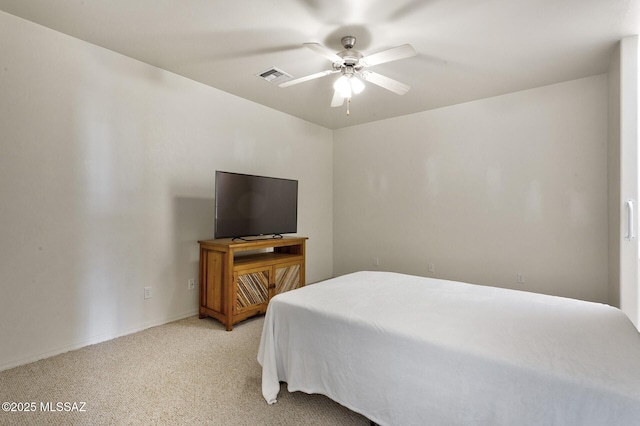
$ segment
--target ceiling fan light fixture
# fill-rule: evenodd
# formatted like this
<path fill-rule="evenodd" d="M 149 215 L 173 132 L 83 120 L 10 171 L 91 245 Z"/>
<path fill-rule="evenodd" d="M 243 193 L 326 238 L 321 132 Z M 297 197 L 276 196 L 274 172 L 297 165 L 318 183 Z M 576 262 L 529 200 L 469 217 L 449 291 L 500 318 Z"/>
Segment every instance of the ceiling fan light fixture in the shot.
<path fill-rule="evenodd" d="M 359 94 L 364 90 L 365 86 L 363 82 L 358 78 L 354 76 L 346 75 L 342 75 L 335 81 L 334 86 L 334 90 L 338 92 L 340 96 L 346 99 L 351 97 L 353 93 L 354 94 Z"/>
<path fill-rule="evenodd" d="M 364 90 L 365 86 L 364 84 L 359 78 L 355 77 L 351 77 L 350 80 L 351 90 L 352 90 L 354 94 L 358 94 L 362 92 Z"/>
<path fill-rule="evenodd" d="M 341 75 L 335 82 L 333 86 L 335 91 L 339 93 L 341 97 L 346 98 L 350 98 L 352 93 L 352 89 L 348 78 L 344 75 Z"/>

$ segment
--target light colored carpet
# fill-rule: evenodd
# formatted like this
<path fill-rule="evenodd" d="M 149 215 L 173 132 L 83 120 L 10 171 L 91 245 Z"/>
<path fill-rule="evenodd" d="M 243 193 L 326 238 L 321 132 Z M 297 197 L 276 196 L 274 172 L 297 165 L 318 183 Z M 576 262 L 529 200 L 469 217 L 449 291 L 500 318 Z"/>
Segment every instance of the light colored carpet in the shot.
<path fill-rule="evenodd" d="M 369 425 L 368 420 L 321 395 L 308 395 L 300 392 L 289 393 L 283 383 L 277 404 L 267 405 L 261 394 L 261 368 L 256 359 L 264 316 L 238 323 L 230 333 L 216 320 L 193 317 L 145 330 L 141 332 L 70 352 L 0 373 L 0 402 L 28 403 L 36 412 L 0 412 L 0 425 L 52 425 L 56 424 L 79 425 Z M 63 410 L 84 407 L 84 412 Z M 60 408 L 64 411 L 51 411 Z"/>

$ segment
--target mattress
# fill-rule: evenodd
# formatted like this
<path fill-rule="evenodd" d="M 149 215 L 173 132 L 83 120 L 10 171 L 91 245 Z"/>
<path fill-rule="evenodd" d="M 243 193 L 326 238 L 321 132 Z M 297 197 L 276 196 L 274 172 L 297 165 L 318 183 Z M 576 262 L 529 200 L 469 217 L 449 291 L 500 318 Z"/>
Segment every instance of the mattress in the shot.
<path fill-rule="evenodd" d="M 262 393 L 269 405 L 276 402 L 281 382 L 287 382 L 287 390 L 322 394 L 382 425 L 640 425 L 640 333 L 620 310 L 607 305 L 532 293 L 386 272 L 357 272 L 277 295 L 269 303 L 257 358 L 262 367 Z"/>

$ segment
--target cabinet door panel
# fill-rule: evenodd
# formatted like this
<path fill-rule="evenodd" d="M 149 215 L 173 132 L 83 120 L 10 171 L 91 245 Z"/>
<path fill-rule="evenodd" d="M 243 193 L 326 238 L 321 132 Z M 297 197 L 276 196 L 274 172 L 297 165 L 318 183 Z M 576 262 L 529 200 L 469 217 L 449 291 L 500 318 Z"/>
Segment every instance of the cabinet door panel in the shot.
<path fill-rule="evenodd" d="M 276 268 L 275 279 L 276 288 L 275 289 L 276 294 L 292 290 L 299 287 L 301 283 L 300 272 L 300 263 L 293 264 L 284 266 L 279 266 Z"/>
<path fill-rule="evenodd" d="M 239 273 L 237 276 L 237 288 L 236 307 L 239 311 L 243 309 L 255 306 L 260 304 L 267 303 L 268 299 L 268 292 L 270 269 L 263 269 L 263 270 L 244 273 Z"/>

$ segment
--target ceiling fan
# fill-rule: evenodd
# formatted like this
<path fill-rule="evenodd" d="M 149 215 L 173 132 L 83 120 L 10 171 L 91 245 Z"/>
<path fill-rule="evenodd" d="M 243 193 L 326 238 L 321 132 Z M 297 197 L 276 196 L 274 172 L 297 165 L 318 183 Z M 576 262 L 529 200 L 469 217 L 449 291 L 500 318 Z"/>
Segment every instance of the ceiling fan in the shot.
<path fill-rule="evenodd" d="M 350 101 L 352 94 L 359 94 L 365 87 L 362 80 L 369 82 L 400 95 L 407 93 L 410 86 L 370 70 L 366 68 L 379 64 L 415 56 L 417 53 L 411 45 L 406 44 L 392 48 L 367 56 L 353 49 L 357 39 L 353 36 L 346 36 L 341 39 L 341 43 L 345 50 L 337 53 L 318 43 L 304 43 L 303 45 L 328 59 L 332 62 L 332 69 L 324 71 L 281 83 L 279 87 L 286 87 L 336 73 L 342 73 L 334 84 L 334 94 L 330 106 L 337 107 L 343 105 L 345 99 Z"/>

